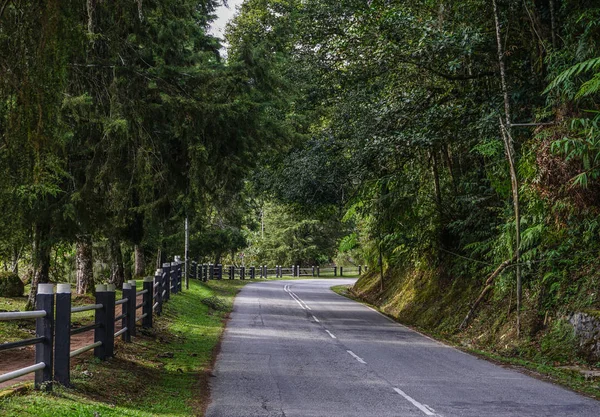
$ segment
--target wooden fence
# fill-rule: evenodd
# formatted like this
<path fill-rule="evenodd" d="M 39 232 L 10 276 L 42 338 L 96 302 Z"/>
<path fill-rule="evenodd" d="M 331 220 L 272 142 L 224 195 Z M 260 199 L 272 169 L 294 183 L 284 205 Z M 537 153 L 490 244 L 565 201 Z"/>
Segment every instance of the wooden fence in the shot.
<path fill-rule="evenodd" d="M 93 349 L 95 357 L 104 360 L 114 355 L 115 338 L 121 337 L 124 342 L 129 343 L 135 335 L 138 322 L 144 329 L 153 327 L 153 314 L 160 315 L 164 303 L 170 299 L 171 294 L 176 294 L 182 290 L 182 262 L 164 263 L 162 268 L 157 270 L 155 276 L 144 278 L 142 289 L 138 291 L 135 279 L 123 284 L 122 297 L 116 301 L 115 285 L 96 285 L 95 304 L 80 306 L 71 306 L 71 284 L 58 284 L 55 291 L 55 284 L 39 284 L 36 299 L 37 310 L 21 312 L 0 312 L 0 321 L 36 319 L 36 336 L 28 339 L 0 344 L 0 352 L 25 346 L 35 345 L 35 364 L 31 366 L 0 375 L 0 383 L 4 382 L 35 372 L 35 387 L 50 390 L 54 381 L 66 386 L 70 385 L 71 359 Z M 71 336 L 94 330 L 94 342 L 88 345 L 71 351 Z M 72 315 L 88 311 L 94 311 L 94 323 L 74 328 L 72 322 Z M 120 315 L 116 314 L 117 306 L 121 306 Z M 116 323 L 120 322 L 120 330 L 116 331 Z"/>
<path fill-rule="evenodd" d="M 35 372 L 35 387 L 50 390 L 54 381 L 66 386 L 70 386 L 71 359 L 93 349 L 94 356 L 102 360 L 114 356 L 115 339 L 121 337 L 123 342 L 128 343 L 136 336 L 136 328 L 139 322 L 142 328 L 151 328 L 153 324 L 153 316 L 162 314 L 163 304 L 169 301 L 170 297 L 182 291 L 183 271 L 183 262 L 176 261 L 171 263 L 164 263 L 161 268 L 156 270 L 155 276 L 144 278 L 142 290 L 138 291 L 134 280 L 123 283 L 122 298 L 117 300 L 114 285 L 97 285 L 94 305 L 72 306 L 70 283 L 57 285 L 51 284 L 39 284 L 36 299 L 37 310 L 18 312 L 0 312 L 0 321 L 36 319 L 36 336 L 28 339 L 0 344 L 0 352 L 26 346 L 35 345 L 35 364 L 30 366 L 0 375 L 1 383 Z M 362 266 L 346 268 L 336 266 L 324 268 L 318 266 L 304 267 L 297 266 L 285 267 L 278 265 L 271 269 L 267 265 L 246 267 L 201 264 L 192 260 L 187 278 L 194 278 L 204 282 L 211 280 L 222 280 L 225 272 L 228 279 L 257 279 L 292 277 L 316 277 L 339 276 L 361 275 L 367 268 Z M 71 335 L 94 331 L 94 342 L 88 345 L 71 351 Z M 83 326 L 73 327 L 72 315 L 87 311 L 94 311 L 94 323 Z M 117 306 L 121 306 L 120 315 L 116 313 Z M 116 324 L 120 321 L 120 329 L 116 331 Z M 142 298 L 138 304 L 138 297 Z"/>
<path fill-rule="evenodd" d="M 246 266 L 226 266 L 219 264 L 202 264 L 192 261 L 188 273 L 189 277 L 205 282 L 209 280 L 221 280 L 225 276 L 231 280 L 238 278 L 242 280 L 249 279 L 257 279 L 291 277 L 329 277 L 358 276 L 367 271 L 367 266 L 340 267 L 336 266 L 322 268 L 318 266 L 304 267 L 297 266 L 285 267 L 278 265 L 272 268 L 266 265 L 245 267 Z"/>

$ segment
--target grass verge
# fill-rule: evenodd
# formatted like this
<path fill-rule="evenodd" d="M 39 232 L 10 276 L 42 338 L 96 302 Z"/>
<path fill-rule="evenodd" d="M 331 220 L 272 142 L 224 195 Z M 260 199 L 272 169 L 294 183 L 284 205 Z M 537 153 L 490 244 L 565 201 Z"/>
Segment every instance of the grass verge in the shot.
<path fill-rule="evenodd" d="M 442 334 L 433 334 L 422 329 L 402 323 L 405 326 L 427 335 L 463 351 L 493 362 L 498 365 L 511 368 L 537 378 L 561 385 L 572 390 L 591 397 L 600 400 L 600 381 L 587 378 L 581 373 L 575 370 L 571 370 L 557 367 L 544 363 L 530 361 L 519 358 L 502 356 L 495 353 L 478 349 L 466 348 L 456 343 L 456 341 L 443 336 Z M 376 305 L 366 302 L 354 293 L 349 285 L 341 285 L 330 288 L 335 292 L 340 295 L 369 306 L 375 309 L 382 314 L 392 319 L 397 321 L 396 318 L 384 312 Z"/>
<path fill-rule="evenodd" d="M 208 382 L 214 359 L 227 317 L 232 308 L 234 298 L 238 290 L 251 281 L 232 281 L 225 280 L 206 283 L 190 281 L 190 289 L 172 297 L 166 305 L 162 316 L 156 320 L 154 328 L 147 332 L 139 332 L 133 343 L 127 344 L 118 342 L 115 357 L 105 362 L 98 361 L 89 355 L 76 361 L 72 369 L 73 388 L 56 387 L 49 393 L 28 389 L 0 398 L 0 416 L 27 416 L 46 417 L 79 416 L 110 417 L 181 416 L 202 415 L 208 401 Z"/>

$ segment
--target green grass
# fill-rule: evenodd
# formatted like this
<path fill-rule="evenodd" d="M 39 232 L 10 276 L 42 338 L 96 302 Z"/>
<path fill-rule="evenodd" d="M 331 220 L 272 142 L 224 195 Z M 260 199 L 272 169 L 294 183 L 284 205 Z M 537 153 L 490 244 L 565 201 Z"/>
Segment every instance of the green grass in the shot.
<path fill-rule="evenodd" d="M 26 416 L 47 417 L 70 416 L 180 416 L 201 415 L 208 397 L 207 383 L 215 352 L 222 333 L 227 315 L 231 310 L 234 297 L 241 287 L 252 281 L 232 281 L 225 280 L 206 283 L 190 281 L 190 289 L 172 297 L 165 307 L 163 316 L 158 319 L 151 334 L 140 335 L 130 344 L 118 343 L 115 358 L 102 362 L 88 356 L 72 369 L 73 388 L 56 387 L 51 394 L 27 389 L 24 394 L 12 394 L 0 399 L 0 416 Z M 211 297 L 219 297 L 219 311 L 209 307 Z"/>

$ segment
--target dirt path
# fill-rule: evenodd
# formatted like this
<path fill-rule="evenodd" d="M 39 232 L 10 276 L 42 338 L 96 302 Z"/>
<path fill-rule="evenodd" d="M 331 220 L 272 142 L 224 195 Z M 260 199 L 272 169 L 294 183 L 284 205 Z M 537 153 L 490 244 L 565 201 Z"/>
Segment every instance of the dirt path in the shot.
<path fill-rule="evenodd" d="M 0 353 L 0 375 L 26 367 L 35 364 L 35 346 L 28 346 L 22 348 L 14 349 Z M 71 336 L 71 351 L 87 346 L 94 343 L 94 331 L 87 332 Z M 18 384 L 34 380 L 34 372 L 0 384 L 0 391 Z M 76 358 L 72 359 L 72 365 L 93 357 L 93 349 L 82 354 Z M 121 315 L 122 310 L 122 306 L 115 306 L 115 316 Z M 115 321 L 115 332 L 121 329 L 121 320 Z M 143 301 L 143 296 L 138 296 L 136 305 Z"/>

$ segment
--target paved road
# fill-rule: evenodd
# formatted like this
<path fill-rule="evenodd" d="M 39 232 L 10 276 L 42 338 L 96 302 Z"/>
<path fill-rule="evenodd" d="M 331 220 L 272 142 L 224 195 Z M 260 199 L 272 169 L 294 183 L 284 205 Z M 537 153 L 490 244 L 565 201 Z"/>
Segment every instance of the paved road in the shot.
<path fill-rule="evenodd" d="M 259 416 L 304 417 L 399 416 L 539 417 L 543 416 L 566 417 L 600 417 L 600 403 L 556 386 L 495 365 L 434 341 L 392 321 L 367 307 L 335 294 L 328 288 L 333 285 L 348 284 L 354 280 L 322 280 L 260 282 L 247 285 L 237 297 L 232 318 L 228 325 L 211 383 L 212 401 L 206 415 L 212 417 L 246 417 Z"/>

